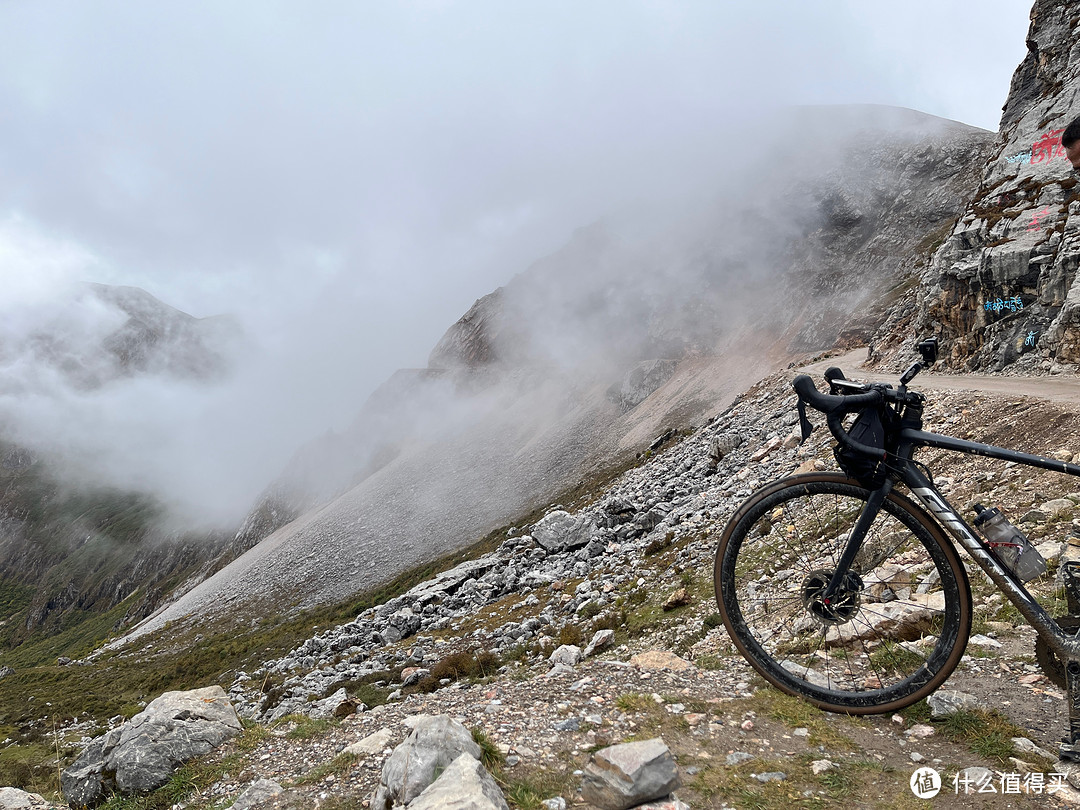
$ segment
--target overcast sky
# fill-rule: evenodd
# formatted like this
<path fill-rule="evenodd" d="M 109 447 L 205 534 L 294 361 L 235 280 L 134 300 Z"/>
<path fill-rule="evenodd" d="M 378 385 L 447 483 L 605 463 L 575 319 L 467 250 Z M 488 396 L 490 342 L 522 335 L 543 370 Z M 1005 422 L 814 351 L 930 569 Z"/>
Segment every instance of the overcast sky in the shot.
<path fill-rule="evenodd" d="M 894 3 L 787 0 L 666 2 L 658 0 L 429 0 L 422 2 L 199 0 L 0 0 L 0 307 L 45 294 L 57 280 L 72 278 L 136 285 L 196 316 L 233 312 L 276 358 L 283 385 L 306 392 L 288 405 L 303 415 L 297 435 L 346 420 L 369 389 L 399 366 L 422 366 L 438 336 L 478 298 L 564 243 L 573 229 L 638 202 L 677 196 L 740 160 L 739 143 L 757 137 L 751 125 L 732 136 L 726 125 L 756 108 L 790 104 L 871 103 L 906 106 L 995 131 L 1012 72 L 1024 55 L 1030 0 L 922 0 Z"/>

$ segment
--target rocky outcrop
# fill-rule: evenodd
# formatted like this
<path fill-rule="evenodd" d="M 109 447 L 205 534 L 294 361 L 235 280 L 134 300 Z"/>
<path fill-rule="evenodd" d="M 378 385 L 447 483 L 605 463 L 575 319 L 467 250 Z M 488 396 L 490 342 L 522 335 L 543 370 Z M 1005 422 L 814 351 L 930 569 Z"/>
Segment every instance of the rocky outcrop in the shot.
<path fill-rule="evenodd" d="M 508 810 L 507 802 L 495 781 L 479 761 L 467 753 L 463 753 L 451 763 L 448 768 L 408 806 L 410 810 Z"/>
<path fill-rule="evenodd" d="M 643 362 L 636 365 L 625 375 L 621 382 L 608 389 L 608 397 L 626 411 L 633 408 L 642 402 L 674 373 L 679 361 L 674 359 L 657 359 Z"/>
<path fill-rule="evenodd" d="M 384 765 L 380 784 L 371 800 L 373 810 L 389 810 L 393 807 L 407 805 L 427 790 L 441 773 L 463 756 L 478 763 L 482 752 L 466 727 L 448 717 L 420 715 L 410 719 L 411 732 L 404 742 L 396 748 Z M 468 763 L 458 766 L 455 772 L 468 773 Z"/>
<path fill-rule="evenodd" d="M 1076 280 L 1080 257 L 1080 202 L 1076 178 L 1060 144 L 1061 131 L 1080 110 L 1080 49 L 1076 48 L 1080 26 L 1080 3 L 1039 0 L 1034 4 L 1027 41 L 1028 53 L 1014 75 L 997 139 L 985 164 L 980 185 L 916 286 L 874 340 L 879 347 L 897 346 L 901 335 L 936 333 L 943 341 L 942 362 L 949 367 L 997 371 L 1015 365 L 1018 369 L 1053 370 L 1056 364 L 1080 364 L 1080 289 Z"/>
<path fill-rule="evenodd" d="M 113 794 L 131 795 L 151 791 L 165 784 L 178 765 L 206 753 L 242 731 L 239 718 L 221 687 L 215 686 L 184 692 L 168 692 L 151 702 L 143 711 L 121 726 L 94 740 L 61 775 L 61 787 L 72 808 L 94 807 Z"/>

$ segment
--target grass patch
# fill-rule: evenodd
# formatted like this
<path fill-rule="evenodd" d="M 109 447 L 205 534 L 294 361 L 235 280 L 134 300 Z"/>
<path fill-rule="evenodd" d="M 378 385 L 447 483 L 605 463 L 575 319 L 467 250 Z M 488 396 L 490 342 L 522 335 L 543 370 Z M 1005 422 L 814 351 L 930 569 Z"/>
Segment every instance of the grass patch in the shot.
<path fill-rule="evenodd" d="M 699 669 L 711 671 L 719 671 L 727 669 L 730 665 L 728 659 L 716 654 L 706 654 L 696 658 L 694 662 L 695 666 Z"/>
<path fill-rule="evenodd" d="M 624 693 L 616 698 L 615 705 L 620 711 L 627 712 L 648 712 L 655 709 L 657 705 L 656 701 L 649 695 L 641 693 Z"/>
<path fill-rule="evenodd" d="M 943 733 L 953 741 L 965 744 L 975 753 L 1000 765 L 1007 765 L 1009 757 L 1018 755 L 1011 741 L 1013 737 L 1026 736 L 1027 732 L 1014 724 L 1004 715 L 995 710 L 966 710 L 957 712 L 945 718 L 940 724 Z"/>
<path fill-rule="evenodd" d="M 758 712 L 779 721 L 792 728 L 805 728 L 809 729 L 808 744 L 815 746 L 820 745 L 832 750 L 849 749 L 854 746 L 853 741 L 834 727 L 837 723 L 851 719 L 830 714 L 798 698 L 782 693 L 771 687 L 765 687 L 757 690 L 752 698 L 745 699 L 746 703 Z"/>
<path fill-rule="evenodd" d="M 361 759 L 361 755 L 345 753 L 341 753 L 330 760 L 317 766 L 307 773 L 291 782 L 291 786 L 300 786 L 314 784 L 325 780 L 328 776 L 333 775 L 339 778 L 345 776 L 352 767 Z"/>
<path fill-rule="evenodd" d="M 899 714 L 910 724 L 930 723 L 932 710 L 925 698 L 900 710 Z"/>
<path fill-rule="evenodd" d="M 545 800 L 560 796 L 573 795 L 569 786 L 575 781 L 570 774 L 547 770 L 539 770 L 522 775 L 516 775 L 511 778 L 503 774 L 496 777 L 510 806 L 522 810 L 540 810 Z"/>
<path fill-rule="evenodd" d="M 285 734 L 284 738 L 290 740 L 306 740 L 313 739 L 322 735 L 334 725 L 330 720 L 313 718 L 300 714 L 292 714 L 283 717 L 273 723 L 272 728 L 287 725 L 293 725 Z"/>
<path fill-rule="evenodd" d="M 474 727 L 469 730 L 474 741 L 481 748 L 481 762 L 488 771 L 493 771 L 501 769 L 505 764 L 505 757 L 498 748 L 492 739 L 479 727 Z"/>

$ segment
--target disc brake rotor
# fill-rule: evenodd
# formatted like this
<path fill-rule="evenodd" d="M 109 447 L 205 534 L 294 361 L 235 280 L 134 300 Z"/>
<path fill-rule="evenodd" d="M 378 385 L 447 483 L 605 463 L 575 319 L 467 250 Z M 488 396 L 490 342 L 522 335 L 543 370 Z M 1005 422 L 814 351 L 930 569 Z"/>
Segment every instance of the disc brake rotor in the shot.
<path fill-rule="evenodd" d="M 860 594 L 864 583 L 856 573 L 849 571 L 843 580 L 836 594 L 827 603 L 822 596 L 834 574 L 830 570 L 817 570 L 809 574 L 803 581 L 802 594 L 804 607 L 817 620 L 826 625 L 837 625 L 849 622 L 858 611 Z"/>
<path fill-rule="evenodd" d="M 1045 644 L 1041 637 L 1037 637 L 1035 644 L 1035 653 L 1037 662 L 1045 675 L 1056 685 L 1063 689 L 1067 689 L 1065 662 Z M 1072 635 L 1077 635 L 1080 630 L 1080 616 L 1065 616 L 1054 619 L 1061 629 Z"/>

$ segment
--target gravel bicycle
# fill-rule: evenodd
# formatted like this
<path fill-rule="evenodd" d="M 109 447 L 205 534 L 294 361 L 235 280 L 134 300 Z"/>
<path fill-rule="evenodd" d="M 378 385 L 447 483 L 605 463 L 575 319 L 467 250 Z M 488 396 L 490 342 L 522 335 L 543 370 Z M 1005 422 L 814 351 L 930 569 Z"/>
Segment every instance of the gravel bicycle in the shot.
<path fill-rule="evenodd" d="M 925 397 L 907 387 L 914 377 L 937 360 L 937 340 L 932 338 L 917 345 L 922 358 L 907 369 L 897 385 L 850 382 L 836 367 L 824 372 L 831 393 L 821 393 L 806 374 L 794 378 L 803 441 L 813 428 L 806 416 L 806 405 L 823 413 L 837 443 L 833 451 L 843 471 L 792 475 L 761 487 L 738 508 L 721 534 L 715 558 L 714 583 L 720 613 L 730 638 L 749 663 L 774 686 L 830 711 L 852 714 L 891 713 L 931 694 L 950 676 L 964 653 L 972 623 L 972 599 L 967 573 L 954 543 L 959 544 L 1037 631 L 1043 651 L 1069 694 L 1069 734 L 1060 755 L 1080 760 L 1080 622 L 1073 616 L 1055 619 L 1030 595 L 1023 582 L 1046 570 L 1039 553 L 1020 535 L 1000 544 L 981 538 L 934 484 L 930 470 L 913 459 L 917 448 L 928 447 L 992 458 L 1080 476 L 1080 465 L 921 430 Z M 1080 561 L 1063 561 L 1060 567 L 1072 613 L 1080 613 Z M 893 489 L 902 482 L 914 498 Z M 987 510 L 973 521 L 978 522 L 998 510 Z M 853 424 L 844 425 L 849 414 L 857 415 Z"/>

